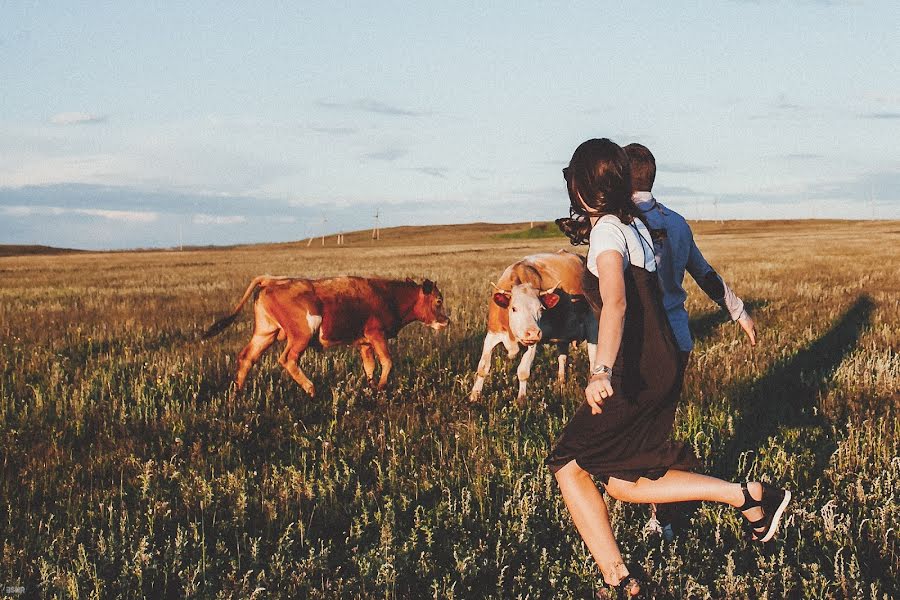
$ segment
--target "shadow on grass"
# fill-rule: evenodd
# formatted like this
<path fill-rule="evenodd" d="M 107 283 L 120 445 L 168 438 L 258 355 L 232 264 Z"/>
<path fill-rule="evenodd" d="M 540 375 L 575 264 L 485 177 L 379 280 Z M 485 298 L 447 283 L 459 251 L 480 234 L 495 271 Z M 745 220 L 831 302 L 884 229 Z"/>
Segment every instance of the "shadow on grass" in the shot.
<path fill-rule="evenodd" d="M 712 336 L 718 328 L 718 327 L 727 322 L 731 322 L 730 316 L 723 310 L 716 310 L 716 311 L 705 313 L 690 319 L 689 325 L 692 336 L 695 342 L 699 342 Z M 769 305 L 768 299 L 757 300 L 756 299 L 745 301 L 745 308 L 752 317 L 757 310 Z"/>
<path fill-rule="evenodd" d="M 765 462 L 766 471 L 786 469 L 774 476 L 774 483 L 787 485 L 795 491 L 797 505 L 809 505 L 819 485 L 830 485 L 821 479 L 837 446 L 834 426 L 846 417 L 842 414 L 823 414 L 819 401 L 832 384 L 835 373 L 843 361 L 858 345 L 861 337 L 869 327 L 876 304 L 868 295 L 861 295 L 822 336 L 793 355 L 775 364 L 758 380 L 739 384 L 733 394 L 737 418 L 735 433 L 716 467 L 720 473 L 730 473 L 757 478 L 755 473 L 742 464 L 742 453 L 749 451 Z M 889 580 L 882 578 L 892 567 L 875 547 L 859 547 L 861 569 L 866 578 L 881 580 L 890 586 Z M 778 436 L 777 448 L 772 446 L 773 436 Z M 790 458 L 784 461 L 780 454 L 787 454 Z"/>
<path fill-rule="evenodd" d="M 735 433 L 723 455 L 722 472 L 734 472 L 738 470 L 741 453 L 749 450 L 759 452 L 766 448 L 771 437 L 788 428 L 804 428 L 817 442 L 811 447 L 804 447 L 815 454 L 808 482 L 794 482 L 801 485 L 819 478 L 835 448 L 835 442 L 831 437 L 828 419 L 821 413 L 818 404 L 819 396 L 828 388 L 835 372 L 846 356 L 858 345 L 859 339 L 870 323 L 875 304 L 869 296 L 861 295 L 831 327 L 824 335 L 784 361 L 776 363 L 759 380 L 740 384 L 733 394 L 738 415 Z"/>

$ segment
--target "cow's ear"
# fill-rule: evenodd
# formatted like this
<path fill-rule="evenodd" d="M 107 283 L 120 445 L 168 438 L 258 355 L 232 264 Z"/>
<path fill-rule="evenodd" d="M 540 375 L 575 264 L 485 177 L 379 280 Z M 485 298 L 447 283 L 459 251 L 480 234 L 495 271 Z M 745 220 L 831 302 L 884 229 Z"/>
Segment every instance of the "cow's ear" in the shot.
<path fill-rule="evenodd" d="M 542 303 L 546 308 L 551 309 L 557 305 L 560 299 L 559 295 L 555 293 L 546 293 L 540 295 L 540 299 Z"/>
<path fill-rule="evenodd" d="M 497 292 L 493 294 L 493 301 L 499 306 L 503 308 L 508 308 L 510 301 L 510 296 L 501 292 Z"/>
<path fill-rule="evenodd" d="M 425 295 L 429 295 L 433 292 L 435 284 L 430 279 L 426 279 L 422 285 L 422 289 Z"/>

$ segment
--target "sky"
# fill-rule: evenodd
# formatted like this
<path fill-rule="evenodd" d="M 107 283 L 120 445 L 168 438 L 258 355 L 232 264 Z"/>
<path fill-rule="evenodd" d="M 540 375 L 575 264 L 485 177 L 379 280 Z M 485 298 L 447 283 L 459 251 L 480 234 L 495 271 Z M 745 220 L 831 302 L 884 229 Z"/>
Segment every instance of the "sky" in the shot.
<path fill-rule="evenodd" d="M 381 225 L 549 220 L 567 213 L 568 201 L 561 172 L 579 143 L 594 136 L 647 145 L 657 158 L 656 198 L 690 219 L 839 218 L 900 218 L 900 51 L 896 33 L 900 2 L 750 1 L 644 3 L 444 2 L 36 2 L 0 0 L 0 244 L 41 244 L 90 250 L 299 240 L 317 234 L 372 228 L 376 211 Z"/>

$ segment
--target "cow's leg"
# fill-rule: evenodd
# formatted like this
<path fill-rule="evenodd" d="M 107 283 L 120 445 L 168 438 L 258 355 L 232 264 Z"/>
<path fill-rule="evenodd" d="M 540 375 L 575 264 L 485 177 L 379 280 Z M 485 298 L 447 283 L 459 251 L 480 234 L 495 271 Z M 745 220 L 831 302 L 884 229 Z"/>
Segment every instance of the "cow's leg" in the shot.
<path fill-rule="evenodd" d="M 309 337 L 302 338 L 293 338 L 289 333 L 287 344 L 283 352 L 279 357 L 279 362 L 282 366 L 301 387 L 311 396 L 315 396 L 315 387 L 309 378 L 303 373 L 298 364 L 299 357 L 307 347 L 309 343 Z"/>
<path fill-rule="evenodd" d="M 503 338 L 507 337 L 506 332 L 489 332 L 485 336 L 481 357 L 478 364 L 475 381 L 469 396 L 470 401 L 476 401 L 479 397 L 483 388 L 485 379 L 490 370 L 492 352 L 495 346 L 503 341 Z"/>
<path fill-rule="evenodd" d="M 363 367 L 368 381 L 370 385 L 374 383 L 374 374 L 376 366 L 374 349 L 371 345 L 363 344 L 359 348 L 363 363 Z"/>
<path fill-rule="evenodd" d="M 234 378 L 234 382 L 238 390 L 242 390 L 250 369 L 259 358 L 272 344 L 275 340 L 275 332 L 263 335 L 254 333 L 250 341 L 238 355 L 238 371 Z"/>
<path fill-rule="evenodd" d="M 238 367 L 235 379 L 237 391 L 242 389 L 249 371 L 265 350 L 269 348 L 282 331 L 275 320 L 267 313 L 261 303 L 256 303 L 254 310 L 255 318 L 254 331 L 250 341 L 238 355 Z"/>
<path fill-rule="evenodd" d="M 376 355 L 381 366 L 381 373 L 377 387 L 379 389 L 384 389 L 387 384 L 388 377 L 392 368 L 392 363 L 387 342 L 382 336 L 373 336 L 369 338 Z"/>
<path fill-rule="evenodd" d="M 262 334 L 255 332 L 249 343 L 243 348 L 238 357 L 238 368 L 235 380 L 237 390 L 241 390 L 244 385 L 248 372 L 265 350 L 269 348 L 275 340 L 277 331 Z"/>
<path fill-rule="evenodd" d="M 518 354 L 520 349 L 517 341 L 512 335 L 508 334 L 501 337 L 501 341 L 502 341 L 507 351 L 508 357 L 510 359 L 514 357 Z"/>
<path fill-rule="evenodd" d="M 559 384 L 565 383 L 565 372 L 567 360 L 569 344 L 568 342 L 557 342 L 558 356 L 558 371 L 557 380 Z"/>
<path fill-rule="evenodd" d="M 516 401 L 518 405 L 523 406 L 525 402 L 527 382 L 530 376 L 530 372 L 537 348 L 537 343 L 529 347 L 523 355 L 517 369 L 517 375 L 519 382 L 519 386 L 518 395 Z"/>
<path fill-rule="evenodd" d="M 303 373 L 298 364 L 299 357 L 304 352 L 321 325 L 322 317 L 314 314 L 307 308 L 306 318 L 293 320 L 286 324 L 283 328 L 285 332 L 287 341 L 286 346 L 279 358 L 279 362 L 282 366 L 301 387 L 311 396 L 315 396 L 315 387 L 309 378 Z"/>

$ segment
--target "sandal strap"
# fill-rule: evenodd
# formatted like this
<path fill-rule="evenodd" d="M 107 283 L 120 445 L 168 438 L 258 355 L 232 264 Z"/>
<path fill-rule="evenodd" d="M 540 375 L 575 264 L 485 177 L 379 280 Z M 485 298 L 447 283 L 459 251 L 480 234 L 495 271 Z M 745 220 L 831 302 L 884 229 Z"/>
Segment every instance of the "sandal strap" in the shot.
<path fill-rule="evenodd" d="M 769 521 L 770 521 L 769 517 L 764 515 L 763 517 L 758 520 L 754 521 L 748 521 L 749 526 L 755 529 L 765 526 L 767 526 Z"/>
<path fill-rule="evenodd" d="M 640 581 L 636 578 L 632 576 L 628 576 L 619 583 L 616 587 L 619 592 L 625 594 L 626 598 L 631 598 L 635 597 L 631 594 L 632 589 L 636 586 L 640 589 L 641 585 Z"/>
<path fill-rule="evenodd" d="M 762 506 L 762 501 L 754 499 L 750 494 L 747 487 L 747 482 L 742 482 L 741 487 L 744 497 L 744 503 L 737 510 L 744 511 L 749 510 L 749 509 Z"/>

